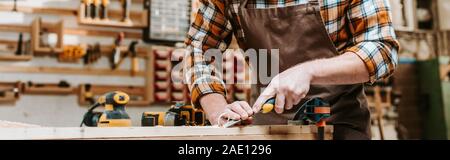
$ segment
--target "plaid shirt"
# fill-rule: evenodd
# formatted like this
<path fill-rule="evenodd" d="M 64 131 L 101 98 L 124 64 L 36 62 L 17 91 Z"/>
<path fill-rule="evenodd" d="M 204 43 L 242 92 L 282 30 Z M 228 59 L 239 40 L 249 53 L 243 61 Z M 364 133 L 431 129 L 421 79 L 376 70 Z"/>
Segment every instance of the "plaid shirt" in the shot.
<path fill-rule="evenodd" d="M 399 47 L 391 20 L 390 6 L 388 0 L 319 0 L 321 9 L 321 14 L 327 30 L 331 39 L 341 54 L 347 52 L 352 52 L 359 56 L 364 62 L 369 72 L 370 78 L 370 83 L 389 76 L 394 72 L 398 62 L 397 52 Z M 200 7 L 196 15 L 194 22 L 192 23 L 185 42 L 188 46 L 189 53 L 185 65 L 185 80 L 189 83 L 193 105 L 199 106 L 198 100 L 203 95 L 211 93 L 217 93 L 225 95 L 226 92 L 224 83 L 218 74 L 213 72 L 215 69 L 209 66 L 209 62 L 205 61 L 203 57 L 203 51 L 213 48 L 225 51 L 230 43 L 232 35 L 234 34 L 240 46 L 244 37 L 243 31 L 235 21 L 230 21 L 224 16 L 225 6 L 224 0 L 200 0 Z M 294 5 L 305 4 L 309 0 L 249 0 L 247 8 L 263 8 L 282 7 Z M 230 7 L 232 18 L 238 19 L 237 13 L 240 0 L 230 0 L 232 7 Z"/>

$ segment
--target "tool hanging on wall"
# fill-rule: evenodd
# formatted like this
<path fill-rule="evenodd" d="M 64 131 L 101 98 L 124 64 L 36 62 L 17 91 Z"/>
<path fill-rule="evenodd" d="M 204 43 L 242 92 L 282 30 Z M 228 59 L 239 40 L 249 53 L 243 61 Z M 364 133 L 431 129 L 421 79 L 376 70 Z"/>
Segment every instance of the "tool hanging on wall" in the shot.
<path fill-rule="evenodd" d="M 83 0 L 84 10 L 84 18 L 89 18 L 87 19 L 91 18 L 91 8 L 92 0 Z"/>
<path fill-rule="evenodd" d="M 136 41 L 132 41 L 134 42 L 131 42 L 128 48 L 128 51 L 124 53 L 124 54 L 120 56 L 119 60 L 120 61 L 115 64 L 116 68 L 120 66 L 122 64 L 126 57 L 130 57 L 131 59 L 131 75 L 134 76 L 135 76 L 139 69 L 139 62 L 137 56 L 136 45 L 140 42 Z"/>
<path fill-rule="evenodd" d="M 68 45 L 63 47 L 63 52 L 59 53 L 58 58 L 59 61 L 62 62 L 69 62 L 74 63 L 78 62 L 79 59 L 83 58 L 86 54 L 86 50 L 84 46 L 85 45 L 73 46 Z"/>
<path fill-rule="evenodd" d="M 112 53 L 110 57 L 111 68 L 114 69 L 116 69 L 117 68 L 121 58 L 121 52 L 120 47 L 122 44 L 125 37 L 125 36 L 124 32 L 120 32 L 117 36 L 114 43 L 114 48 Z"/>
<path fill-rule="evenodd" d="M 84 125 L 94 127 L 127 127 L 131 126 L 131 120 L 129 116 L 125 111 L 125 106 L 129 101 L 130 97 L 126 93 L 118 91 L 109 92 L 98 98 L 97 102 L 91 106 L 91 107 L 88 111 L 83 117 L 80 127 Z M 96 112 L 93 110 L 102 105 L 106 109 L 102 112 Z"/>
<path fill-rule="evenodd" d="M 132 41 L 130 45 L 128 51 L 131 57 L 131 75 L 133 76 L 137 75 L 136 74 L 139 70 L 139 62 L 137 56 L 136 46 L 138 43 L 138 41 Z"/>
<path fill-rule="evenodd" d="M 19 35 L 19 39 L 17 43 L 17 47 L 15 53 L 15 55 L 22 55 L 23 53 L 23 35 L 21 32 Z"/>
<path fill-rule="evenodd" d="M 90 12 L 90 17 L 91 19 L 95 19 L 97 17 L 97 13 L 96 10 L 97 12 L 97 7 L 95 3 L 95 0 L 91 0 L 90 4 L 89 2 L 90 7 L 89 7 L 90 9 L 89 14 Z"/>
<path fill-rule="evenodd" d="M 17 12 L 18 11 L 17 8 L 17 0 L 14 0 L 14 2 L 12 12 Z"/>
<path fill-rule="evenodd" d="M 131 4 L 131 0 L 121 0 L 122 10 L 122 22 L 130 23 L 131 22 L 130 15 Z"/>
<path fill-rule="evenodd" d="M 102 55 L 101 56 L 100 44 L 98 43 L 97 42 L 94 46 L 90 45 L 88 47 L 86 51 L 86 52 L 85 56 L 83 56 L 83 61 L 84 65 L 88 65 L 92 64 L 96 62 L 100 59 Z"/>
<path fill-rule="evenodd" d="M 101 4 L 101 0 L 93 0 L 93 3 L 95 7 L 94 11 L 94 15 L 93 19 L 97 20 L 100 19 L 100 12 Z"/>
<path fill-rule="evenodd" d="M 102 0 L 100 7 L 100 19 L 103 20 L 107 20 L 108 18 L 108 10 L 109 0 Z"/>
<path fill-rule="evenodd" d="M 174 105 L 166 112 L 145 112 L 142 114 L 141 123 L 142 126 L 156 126 L 160 125 L 167 126 L 203 126 L 208 123 L 205 118 L 205 114 L 203 110 L 194 108 L 192 105 L 187 105 L 183 102 L 179 102 Z"/>
<path fill-rule="evenodd" d="M 32 81 L 28 81 L 26 84 L 22 84 L 25 85 L 21 88 L 25 89 L 29 87 L 34 87 L 38 88 L 40 87 L 44 87 L 48 86 L 46 84 L 38 83 L 33 83 Z M 61 80 L 56 86 L 62 88 L 70 88 L 70 84 L 66 81 L 65 80 Z"/>

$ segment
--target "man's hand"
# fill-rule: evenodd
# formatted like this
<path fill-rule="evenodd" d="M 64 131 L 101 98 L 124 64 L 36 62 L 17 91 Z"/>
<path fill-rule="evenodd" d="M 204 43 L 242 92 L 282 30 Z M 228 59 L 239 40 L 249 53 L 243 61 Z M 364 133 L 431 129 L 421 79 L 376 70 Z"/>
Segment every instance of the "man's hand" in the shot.
<path fill-rule="evenodd" d="M 212 125 L 223 124 L 227 121 L 224 121 L 229 118 L 229 119 L 240 120 L 238 119 L 246 120 L 250 118 L 251 120 L 251 117 L 254 113 L 252 109 L 248 103 L 244 101 L 237 101 L 230 104 L 227 103 L 223 95 L 212 93 L 214 94 L 210 94 L 206 95 L 200 99 L 200 102 L 208 118 Z M 221 119 L 219 119 L 221 115 L 222 115 Z"/>
<path fill-rule="evenodd" d="M 259 112 L 263 104 L 269 99 L 276 96 L 275 103 L 275 111 L 278 113 L 283 113 L 284 109 L 288 110 L 292 109 L 294 105 L 298 104 L 307 94 L 309 92 L 312 76 L 307 69 L 299 65 L 287 70 L 281 73 L 274 77 L 268 86 L 261 94 L 258 98 L 253 106 L 253 110 L 255 113 Z"/>
<path fill-rule="evenodd" d="M 254 113 L 258 112 L 263 104 L 270 98 L 276 96 L 275 112 L 282 113 L 286 109 L 292 109 L 293 105 L 297 104 L 306 96 L 309 91 L 310 85 L 343 85 L 364 83 L 369 81 L 369 73 L 365 64 L 357 55 L 351 52 L 348 52 L 341 55 L 325 59 L 319 59 L 302 63 L 287 70 L 274 77 L 268 86 L 259 97 L 253 106 Z"/>

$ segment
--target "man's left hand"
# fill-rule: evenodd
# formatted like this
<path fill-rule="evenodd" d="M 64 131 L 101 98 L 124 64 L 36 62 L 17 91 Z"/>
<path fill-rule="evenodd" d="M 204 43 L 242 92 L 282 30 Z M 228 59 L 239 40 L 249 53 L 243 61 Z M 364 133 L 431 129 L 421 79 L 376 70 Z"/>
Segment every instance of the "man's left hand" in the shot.
<path fill-rule="evenodd" d="M 293 108 L 293 106 L 299 103 L 306 96 L 309 91 L 312 78 L 311 72 L 305 67 L 301 65 L 297 65 L 279 74 L 273 78 L 268 86 L 261 94 L 256 101 L 252 108 L 253 108 L 254 113 L 258 113 L 265 102 L 272 97 L 276 97 L 275 102 L 275 111 L 280 114 L 285 110 L 289 110 Z"/>

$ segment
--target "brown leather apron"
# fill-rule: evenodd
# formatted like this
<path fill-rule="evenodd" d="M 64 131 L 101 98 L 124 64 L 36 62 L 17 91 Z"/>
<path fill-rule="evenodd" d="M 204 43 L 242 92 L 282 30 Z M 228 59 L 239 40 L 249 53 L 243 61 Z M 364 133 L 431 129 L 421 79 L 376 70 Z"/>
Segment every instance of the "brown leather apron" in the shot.
<path fill-rule="evenodd" d="M 281 72 L 300 63 L 316 59 L 332 57 L 338 55 L 338 51 L 330 39 L 323 22 L 320 13 L 320 6 L 318 0 L 311 0 L 306 4 L 277 8 L 257 9 L 247 8 L 247 4 L 248 0 L 243 0 L 240 5 L 238 12 L 239 20 L 232 18 L 230 20 L 240 24 L 243 29 L 245 37 L 243 49 L 268 49 L 279 49 L 279 67 Z M 320 97 L 329 102 L 332 106 L 332 115 L 329 120 L 334 126 L 334 139 L 370 139 L 370 115 L 365 97 L 363 84 L 356 84 L 352 85 L 312 85 L 306 98 L 291 110 L 281 114 L 272 113 L 255 115 L 255 119 L 254 123 L 258 125 L 267 124 L 287 124 L 287 121 L 293 118 L 295 112 L 305 100 L 315 97 Z M 252 104 L 259 95 L 263 85 L 253 85 L 252 90 Z M 226 8 L 229 8 L 229 1 Z M 228 14 L 227 17 L 233 17 Z"/>

